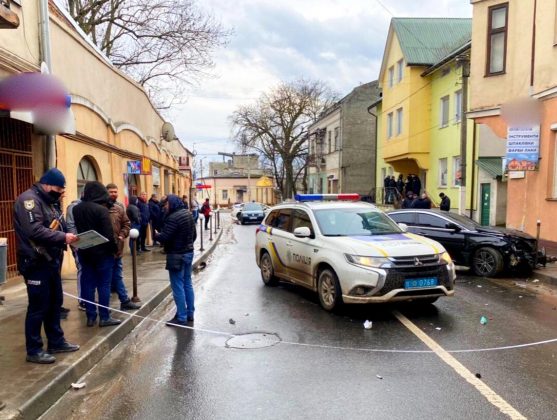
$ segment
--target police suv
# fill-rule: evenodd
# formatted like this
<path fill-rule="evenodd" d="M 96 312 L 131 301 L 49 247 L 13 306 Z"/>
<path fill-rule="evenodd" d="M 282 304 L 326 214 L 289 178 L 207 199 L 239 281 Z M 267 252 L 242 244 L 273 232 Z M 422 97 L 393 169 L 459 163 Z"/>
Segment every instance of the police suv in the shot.
<path fill-rule="evenodd" d="M 384 213 L 372 204 L 361 202 L 358 194 L 301 194 L 296 196 L 296 202 L 286 203 L 273 207 L 257 230 L 255 251 L 264 284 L 270 286 L 276 285 L 279 280 L 295 283 L 317 292 L 321 306 L 330 312 L 342 303 L 366 303 L 413 300 L 432 303 L 442 296 L 454 295 L 455 267 L 449 255 L 438 242 L 407 232 L 404 224 L 398 225 Z"/>

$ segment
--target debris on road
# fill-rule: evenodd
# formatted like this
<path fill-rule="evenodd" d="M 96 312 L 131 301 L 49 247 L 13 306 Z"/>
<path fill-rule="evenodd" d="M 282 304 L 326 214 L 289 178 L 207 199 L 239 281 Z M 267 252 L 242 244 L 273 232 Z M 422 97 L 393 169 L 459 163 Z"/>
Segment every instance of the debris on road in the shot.
<path fill-rule="evenodd" d="M 518 298 L 523 298 L 523 296 L 521 295 L 519 295 Z"/>
<path fill-rule="evenodd" d="M 475 374 L 476 378 L 481 379 L 482 377 L 480 373 L 477 373 Z"/>
<path fill-rule="evenodd" d="M 483 315 L 480 319 L 480 324 L 485 325 L 488 323 L 488 319 L 484 316 Z"/>
<path fill-rule="evenodd" d="M 482 285 L 477 285 L 478 288 L 482 288 Z"/>
<path fill-rule="evenodd" d="M 377 378 L 382 380 L 384 378 L 382 376 L 377 374 L 376 376 Z"/>
<path fill-rule="evenodd" d="M 442 328 L 440 327 L 436 327 L 435 329 L 440 331 Z"/>
<path fill-rule="evenodd" d="M 84 382 L 80 383 L 72 383 L 71 386 L 73 389 L 81 389 L 85 387 L 86 385 L 86 383 Z"/>
<path fill-rule="evenodd" d="M 229 322 L 232 326 L 233 325 L 237 322 L 233 319 L 231 318 L 230 317 Z"/>
<path fill-rule="evenodd" d="M 249 313 L 245 313 L 244 316 L 249 316 L 250 314 Z"/>
<path fill-rule="evenodd" d="M 366 329 L 372 329 L 372 321 L 366 320 L 363 325 L 364 325 L 365 330 Z"/>
<path fill-rule="evenodd" d="M 536 283 L 537 283 L 541 280 L 538 279 L 535 279 L 531 282 Z"/>

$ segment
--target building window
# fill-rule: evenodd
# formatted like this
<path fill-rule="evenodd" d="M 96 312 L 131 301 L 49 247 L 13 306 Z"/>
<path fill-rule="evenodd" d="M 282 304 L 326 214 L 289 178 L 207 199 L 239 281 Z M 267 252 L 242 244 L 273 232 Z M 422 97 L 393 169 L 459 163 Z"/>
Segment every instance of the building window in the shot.
<path fill-rule="evenodd" d="M 328 132 L 328 153 L 331 153 L 332 151 L 332 133 L 330 129 Z"/>
<path fill-rule="evenodd" d="M 393 87 L 394 83 L 394 66 L 391 66 L 388 70 L 388 83 L 389 87 Z"/>
<path fill-rule="evenodd" d="M 339 151 L 341 147 L 339 133 L 339 127 L 335 127 L 334 130 L 334 140 L 335 150 Z"/>
<path fill-rule="evenodd" d="M 78 165 L 77 172 L 77 187 L 78 197 L 80 197 L 84 189 L 85 185 L 88 181 L 98 181 L 98 176 L 94 165 L 90 157 L 85 157 L 81 159 Z"/>
<path fill-rule="evenodd" d="M 461 160 L 460 156 L 457 156 L 453 157 L 453 171 L 452 169 L 453 177 L 453 187 L 457 187 L 461 185 Z"/>
<path fill-rule="evenodd" d="M 404 60 L 402 59 L 397 62 L 397 83 L 399 83 L 402 81 L 403 77 L 404 64 Z"/>
<path fill-rule="evenodd" d="M 462 91 L 460 90 L 456 92 L 455 93 L 455 122 L 457 123 L 461 121 L 462 115 Z"/>
<path fill-rule="evenodd" d="M 222 190 L 222 199 L 224 200 L 228 200 L 228 190 Z"/>
<path fill-rule="evenodd" d="M 508 25 L 508 3 L 497 5 L 489 8 L 488 19 L 488 38 L 486 75 L 495 75 L 505 73 L 506 57 L 506 49 Z"/>
<path fill-rule="evenodd" d="M 403 127 L 403 110 L 402 108 L 398 108 L 396 112 L 396 136 L 401 135 Z"/>
<path fill-rule="evenodd" d="M 443 159 L 439 159 L 439 166 L 438 181 L 439 187 L 446 187 L 447 185 L 447 177 L 448 173 L 447 166 L 447 158 L 441 158 Z"/>
<path fill-rule="evenodd" d="M 449 97 L 448 95 L 440 99 L 442 100 L 441 101 L 440 112 L 441 113 L 440 118 L 440 124 L 441 128 L 445 127 L 448 125 L 449 119 Z"/>
<path fill-rule="evenodd" d="M 387 115 L 387 138 L 391 138 L 393 135 L 393 114 L 392 112 Z"/>

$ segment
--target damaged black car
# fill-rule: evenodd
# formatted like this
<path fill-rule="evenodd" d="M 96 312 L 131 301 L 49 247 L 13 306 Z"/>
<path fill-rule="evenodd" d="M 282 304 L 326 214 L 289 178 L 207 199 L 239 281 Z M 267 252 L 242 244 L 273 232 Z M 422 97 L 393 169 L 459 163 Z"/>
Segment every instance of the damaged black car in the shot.
<path fill-rule="evenodd" d="M 398 223 L 407 224 L 409 232 L 425 236 L 441 243 L 449 253 L 456 265 L 470 267 L 476 276 L 493 277 L 505 270 L 515 270 L 523 272 L 528 272 L 535 268 L 537 264 L 545 264 L 545 253 L 538 250 L 538 245 L 535 237 L 521 231 L 496 227 L 483 226 L 469 218 L 453 213 L 432 209 L 402 209 L 388 212 L 389 216 Z"/>

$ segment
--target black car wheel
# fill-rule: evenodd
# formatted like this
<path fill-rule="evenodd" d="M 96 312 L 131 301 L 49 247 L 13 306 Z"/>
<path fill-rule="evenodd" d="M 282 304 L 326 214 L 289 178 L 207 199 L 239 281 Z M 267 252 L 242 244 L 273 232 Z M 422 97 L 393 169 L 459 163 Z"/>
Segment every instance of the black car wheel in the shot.
<path fill-rule="evenodd" d="M 500 252 L 492 248 L 486 247 L 482 247 L 475 251 L 472 262 L 472 267 L 473 271 L 477 276 L 488 277 L 493 277 L 502 271 L 504 263 L 503 261 L 503 257 Z"/>
<path fill-rule="evenodd" d="M 261 257 L 260 264 L 261 275 L 263 283 L 267 286 L 273 286 L 277 285 L 278 281 L 277 277 L 274 275 L 274 271 L 271 256 L 265 251 Z"/>

